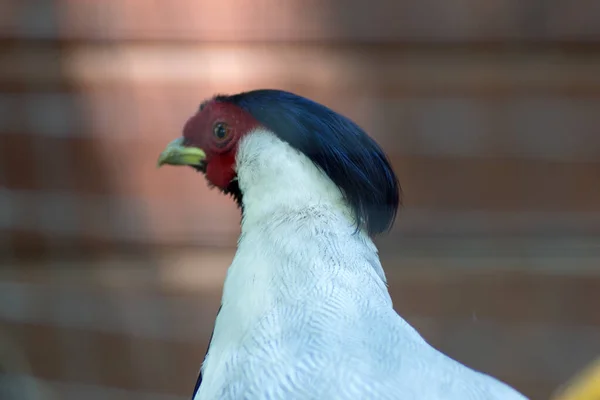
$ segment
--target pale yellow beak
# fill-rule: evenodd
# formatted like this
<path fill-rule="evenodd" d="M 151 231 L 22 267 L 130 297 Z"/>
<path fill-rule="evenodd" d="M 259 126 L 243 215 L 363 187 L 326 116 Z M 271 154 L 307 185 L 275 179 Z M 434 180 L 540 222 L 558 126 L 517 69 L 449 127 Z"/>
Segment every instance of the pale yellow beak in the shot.
<path fill-rule="evenodd" d="M 186 147 L 183 143 L 183 138 L 177 138 L 169 143 L 158 158 L 157 167 L 160 167 L 165 164 L 179 166 L 184 165 L 197 166 L 202 164 L 206 158 L 205 152 L 201 149 L 193 147 Z"/>

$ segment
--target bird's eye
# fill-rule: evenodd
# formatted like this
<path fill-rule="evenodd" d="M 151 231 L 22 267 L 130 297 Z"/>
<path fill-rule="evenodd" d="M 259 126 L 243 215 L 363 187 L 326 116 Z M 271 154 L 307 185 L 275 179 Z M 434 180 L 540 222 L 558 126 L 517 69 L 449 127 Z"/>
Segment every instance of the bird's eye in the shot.
<path fill-rule="evenodd" d="M 227 126 L 225 123 L 219 122 L 214 125 L 213 130 L 213 134 L 216 139 L 220 141 L 224 140 L 228 135 L 229 131 Z"/>

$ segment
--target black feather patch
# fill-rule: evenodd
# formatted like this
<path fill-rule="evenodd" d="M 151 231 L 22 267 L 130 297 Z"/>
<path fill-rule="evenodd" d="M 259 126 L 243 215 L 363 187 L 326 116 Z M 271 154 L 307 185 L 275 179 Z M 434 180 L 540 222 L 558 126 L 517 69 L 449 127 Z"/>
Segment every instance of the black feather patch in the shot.
<path fill-rule="evenodd" d="M 237 179 L 233 179 L 229 184 L 223 191 L 223 193 L 227 195 L 231 195 L 240 209 L 241 209 L 243 215 L 243 196 L 238 183 Z"/>
<path fill-rule="evenodd" d="M 400 202 L 401 189 L 396 176 L 386 156 L 378 144 L 363 131 L 359 126 L 349 119 L 320 104 L 295 94 L 278 90 L 256 90 L 235 95 L 214 97 L 216 101 L 234 104 L 250 113 L 260 123 L 290 145 L 304 154 L 326 173 L 329 177 L 341 190 L 354 211 L 358 227 L 365 227 L 369 234 L 374 235 L 390 229 L 395 219 Z"/>
<path fill-rule="evenodd" d="M 198 376 L 192 396 L 192 400 L 195 397 L 201 385 L 203 378 L 202 373 L 200 370 Z M 214 328 L 209 339 L 207 348 L 203 361 L 207 358 L 206 357 L 210 348 L 210 345 L 212 341 L 214 334 Z M 221 309 L 221 307 L 218 308 L 217 315 L 217 317 Z"/>

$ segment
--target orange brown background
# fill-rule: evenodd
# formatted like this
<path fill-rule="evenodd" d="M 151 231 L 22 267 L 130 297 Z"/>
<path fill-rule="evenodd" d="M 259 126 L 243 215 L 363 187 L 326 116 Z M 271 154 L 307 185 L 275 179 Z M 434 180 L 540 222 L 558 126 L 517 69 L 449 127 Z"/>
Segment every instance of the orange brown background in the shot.
<path fill-rule="evenodd" d="M 191 170 L 155 168 L 156 156 L 203 99 L 215 93 L 270 87 L 290 90 L 322 102 L 355 119 L 381 143 L 393 161 L 405 193 L 405 206 L 391 234 L 378 240 L 396 308 L 437 347 L 466 364 L 500 377 L 534 399 L 542 399 L 600 353 L 600 9 L 595 1 L 502 0 L 491 3 L 472 0 L 276 1 L 9 0 L 0 6 L 0 367 L 5 371 L 35 378 L 24 385 L 39 388 L 41 398 L 189 399 L 217 310 L 223 276 L 234 251 L 240 214 L 230 200 L 207 188 L 202 178 Z"/>

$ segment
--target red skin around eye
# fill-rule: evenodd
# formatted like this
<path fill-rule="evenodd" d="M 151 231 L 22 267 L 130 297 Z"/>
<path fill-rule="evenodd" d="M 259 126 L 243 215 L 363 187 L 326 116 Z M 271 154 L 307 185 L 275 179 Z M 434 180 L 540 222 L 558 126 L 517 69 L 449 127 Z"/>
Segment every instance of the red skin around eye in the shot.
<path fill-rule="evenodd" d="M 226 188 L 235 176 L 235 158 L 239 141 L 244 135 L 256 128 L 259 124 L 248 112 L 232 104 L 214 101 L 210 101 L 203 106 L 201 110 L 191 117 L 185 125 L 183 135 L 187 146 L 193 146 L 203 149 L 206 154 L 206 177 L 209 182 L 222 189 Z M 228 128 L 228 136 L 224 139 L 217 139 L 213 133 L 213 128 L 216 123 L 225 123 Z"/>

